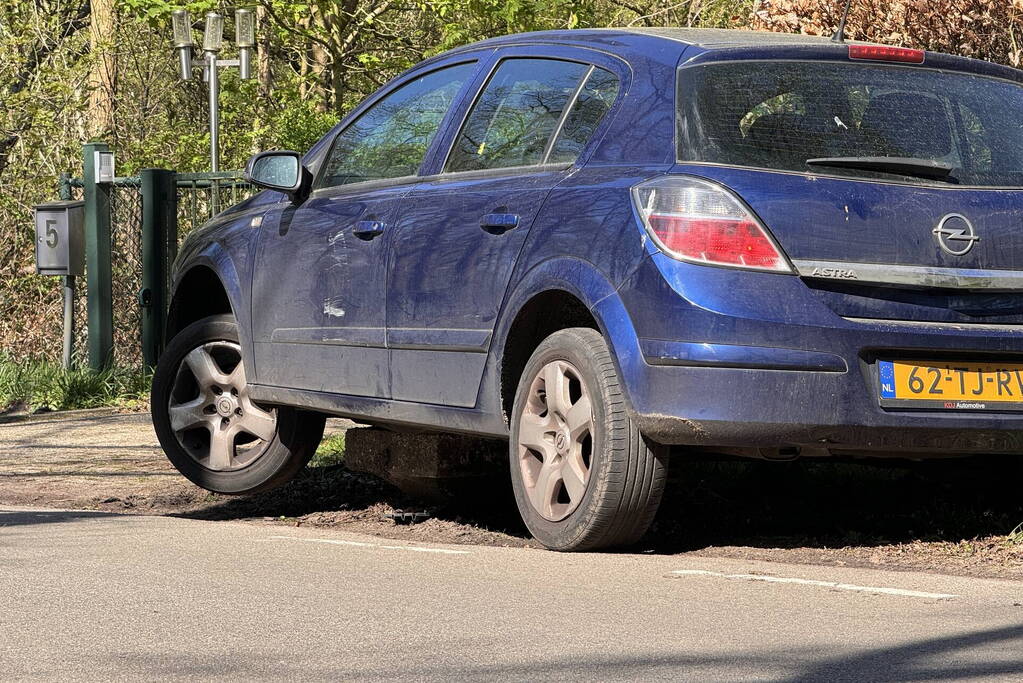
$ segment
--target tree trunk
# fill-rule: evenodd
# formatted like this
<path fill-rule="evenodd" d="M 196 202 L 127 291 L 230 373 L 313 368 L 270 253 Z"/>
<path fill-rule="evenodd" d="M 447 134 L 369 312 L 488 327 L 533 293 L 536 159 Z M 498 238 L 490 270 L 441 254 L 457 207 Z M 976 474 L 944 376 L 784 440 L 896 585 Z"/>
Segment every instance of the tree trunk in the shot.
<path fill-rule="evenodd" d="M 271 99 L 273 88 L 273 77 L 271 63 L 272 39 L 266 9 L 261 5 L 256 8 L 256 34 L 257 38 L 256 53 L 256 73 L 258 82 L 257 95 L 258 104 L 255 108 L 254 126 L 256 130 L 262 130 L 269 119 L 268 115 L 271 110 L 276 108 Z M 251 153 L 254 154 L 264 149 L 267 142 L 261 135 L 252 141 Z"/>
<path fill-rule="evenodd" d="M 113 142 L 115 134 L 115 110 L 118 65 L 116 50 L 117 15 L 116 0 L 91 0 L 90 41 L 93 61 L 90 79 L 89 119 L 88 132 L 91 138 L 106 141 Z"/>
<path fill-rule="evenodd" d="M 326 86 L 325 82 L 328 78 L 328 73 L 330 69 L 328 56 L 325 49 L 317 43 L 312 43 L 311 50 L 312 76 L 315 80 L 314 92 L 317 96 L 316 111 L 323 113 L 329 110 L 334 99 L 334 93 Z"/>
<path fill-rule="evenodd" d="M 268 98 L 273 90 L 272 80 L 271 57 L 272 44 L 271 39 L 271 27 L 268 21 L 265 8 L 260 5 L 256 10 L 257 44 L 257 77 L 259 84 L 258 95 L 261 100 Z"/>
<path fill-rule="evenodd" d="M 299 77 L 300 75 L 299 90 L 300 96 L 303 101 L 308 99 L 310 95 L 311 80 L 309 76 L 311 70 L 310 57 L 310 48 L 308 43 L 302 45 L 299 56 Z M 307 32 L 312 22 L 309 16 L 305 16 L 300 19 L 299 24 L 300 28 Z"/>
<path fill-rule="evenodd" d="M 317 42 L 311 42 L 309 46 L 309 54 L 311 82 L 310 96 L 316 97 L 315 109 L 321 113 L 329 110 L 332 99 L 332 94 L 329 89 L 327 81 L 330 67 L 330 59 L 324 46 Z M 310 26 L 318 26 L 318 33 L 326 38 L 330 43 L 332 28 L 332 18 L 329 11 L 325 12 L 320 5 L 314 4 L 310 6 Z"/>

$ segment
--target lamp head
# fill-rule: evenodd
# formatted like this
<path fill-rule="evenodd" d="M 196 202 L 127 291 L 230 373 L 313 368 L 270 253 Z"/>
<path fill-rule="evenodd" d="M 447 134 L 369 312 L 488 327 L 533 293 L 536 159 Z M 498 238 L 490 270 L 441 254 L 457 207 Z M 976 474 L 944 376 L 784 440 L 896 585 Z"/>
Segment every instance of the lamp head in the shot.
<path fill-rule="evenodd" d="M 215 12 L 209 12 L 206 16 L 205 28 L 203 46 L 203 50 L 207 52 L 219 52 L 222 47 L 223 37 L 224 19 L 222 15 Z"/>
<path fill-rule="evenodd" d="M 237 9 L 235 12 L 235 41 L 238 48 L 250 48 L 255 46 L 255 21 L 254 12 L 250 9 Z"/>
<path fill-rule="evenodd" d="M 172 19 L 173 41 L 174 48 L 191 48 L 194 44 L 192 34 L 192 23 L 190 13 L 184 9 L 173 10 L 171 17 Z"/>

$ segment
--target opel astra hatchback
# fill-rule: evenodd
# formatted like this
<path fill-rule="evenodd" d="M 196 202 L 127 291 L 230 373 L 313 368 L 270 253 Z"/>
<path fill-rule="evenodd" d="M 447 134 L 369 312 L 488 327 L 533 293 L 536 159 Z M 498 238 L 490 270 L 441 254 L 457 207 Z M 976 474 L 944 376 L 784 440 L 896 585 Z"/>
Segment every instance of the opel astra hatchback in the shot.
<path fill-rule="evenodd" d="M 1006 67 L 930 52 L 778 34 L 670 29 L 551 32 L 503 37 L 453 50 L 419 64 L 366 100 L 308 152 L 268 151 L 251 159 L 246 177 L 266 190 L 223 213 L 187 238 L 176 263 L 167 347 L 154 378 L 152 408 L 156 429 L 169 458 L 188 479 L 212 491 L 244 494 L 281 484 L 307 464 L 329 413 L 380 426 L 456 432 L 509 440 L 510 473 L 517 505 L 530 531 L 548 548 L 578 551 L 635 542 L 649 526 L 665 485 L 668 447 L 771 458 L 824 455 L 910 457 L 1023 452 L 1023 73 Z"/>

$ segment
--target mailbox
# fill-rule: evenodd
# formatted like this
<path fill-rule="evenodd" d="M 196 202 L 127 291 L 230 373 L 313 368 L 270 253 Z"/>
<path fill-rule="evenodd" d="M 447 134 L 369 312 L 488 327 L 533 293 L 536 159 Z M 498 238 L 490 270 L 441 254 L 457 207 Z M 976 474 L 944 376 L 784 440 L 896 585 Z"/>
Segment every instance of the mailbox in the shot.
<path fill-rule="evenodd" d="M 56 201 L 34 206 L 35 226 L 36 268 L 37 274 L 78 276 L 84 274 L 84 201 Z"/>

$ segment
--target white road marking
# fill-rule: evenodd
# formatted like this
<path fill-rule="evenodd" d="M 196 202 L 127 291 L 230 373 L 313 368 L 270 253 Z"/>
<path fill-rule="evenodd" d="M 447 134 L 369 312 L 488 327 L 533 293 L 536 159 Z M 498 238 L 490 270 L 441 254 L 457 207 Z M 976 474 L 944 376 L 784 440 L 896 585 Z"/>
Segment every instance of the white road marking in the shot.
<path fill-rule="evenodd" d="M 372 543 L 330 539 L 304 538 L 300 538 L 288 536 L 272 536 L 267 540 L 286 540 L 347 546 L 354 547 L 370 548 L 390 550 L 404 550 L 416 552 L 439 554 L 460 555 L 471 554 L 471 551 L 439 548 L 397 545 L 388 545 Z"/>
<path fill-rule="evenodd" d="M 806 585 L 840 590 L 930 599 L 949 600 L 959 596 L 952 594 L 934 593 L 895 588 L 866 586 L 788 577 L 779 577 L 766 575 L 748 574 L 730 574 L 698 569 L 689 569 L 670 572 L 675 575 L 688 576 L 704 576 L 736 580 L 747 580 L 774 583 Z"/>

